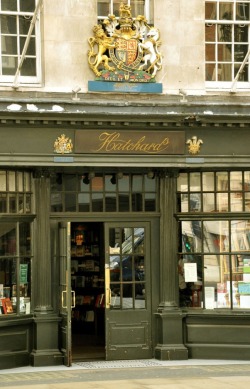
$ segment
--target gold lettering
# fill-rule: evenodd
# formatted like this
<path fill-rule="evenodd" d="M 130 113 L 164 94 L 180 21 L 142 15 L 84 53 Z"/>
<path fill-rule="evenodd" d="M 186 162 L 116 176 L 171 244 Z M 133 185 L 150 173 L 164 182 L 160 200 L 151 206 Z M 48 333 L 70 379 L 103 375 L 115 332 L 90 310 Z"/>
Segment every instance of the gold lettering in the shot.
<path fill-rule="evenodd" d="M 123 151 L 127 151 L 144 152 L 150 154 L 156 154 L 161 152 L 168 148 L 170 141 L 168 137 L 164 138 L 160 143 L 147 143 L 146 136 L 143 136 L 134 142 L 132 139 L 125 140 L 121 138 L 121 134 L 118 132 L 108 133 L 110 132 L 104 132 L 99 135 L 100 144 L 99 148 L 93 151 L 99 152 L 102 151 L 106 152 Z"/>

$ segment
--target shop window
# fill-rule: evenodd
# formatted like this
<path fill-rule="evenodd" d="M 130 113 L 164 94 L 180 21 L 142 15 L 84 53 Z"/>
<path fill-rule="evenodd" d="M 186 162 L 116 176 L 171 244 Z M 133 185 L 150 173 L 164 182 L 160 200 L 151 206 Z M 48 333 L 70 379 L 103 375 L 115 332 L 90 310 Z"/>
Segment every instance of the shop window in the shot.
<path fill-rule="evenodd" d="M 153 20 L 153 1 L 151 0 L 127 0 L 127 1 L 123 3 L 130 5 L 131 7 L 131 12 L 134 17 L 138 16 L 139 15 L 144 15 L 150 24 Z M 97 0 L 98 14 L 98 19 L 101 20 L 105 19 L 109 14 L 114 15 L 119 18 L 119 10 L 121 2 L 120 0 Z"/>
<path fill-rule="evenodd" d="M 180 301 L 181 306 L 210 309 L 250 309 L 250 217 L 248 205 L 249 181 L 249 172 L 241 171 L 233 171 L 231 172 L 213 172 L 181 173 L 178 179 L 179 217 L 179 250 L 178 262 Z M 190 204 L 192 197 L 192 189 L 196 190 L 202 200 L 198 216 Z M 192 186 L 194 176 L 197 181 L 195 187 Z M 209 196 L 209 206 L 206 202 L 207 192 Z"/>
<path fill-rule="evenodd" d="M 31 84 L 40 82 L 40 23 L 39 18 L 36 17 L 34 28 L 30 30 L 31 23 L 35 13 L 35 17 L 39 13 L 38 0 L 2 0 L 0 3 L 0 27 L 1 37 L 0 46 L 1 48 L 0 83 Z M 24 47 L 25 49 L 25 62 L 23 59 Z"/>
<path fill-rule="evenodd" d="M 109 263 L 110 269 L 111 309 L 146 309 L 146 291 L 144 257 L 144 235 L 145 233 L 144 228 L 111 228 L 109 238 Z"/>
<path fill-rule="evenodd" d="M 120 172 L 112 174 L 97 174 L 91 172 L 83 175 L 76 175 L 58 174 L 51 179 L 51 212 L 157 212 L 158 208 L 158 178 L 154 175 L 125 174 Z"/>
<path fill-rule="evenodd" d="M 231 0 L 226 1 L 222 0 L 210 0 L 205 2 L 205 20 L 206 68 L 206 79 L 208 87 L 214 87 L 217 82 L 220 88 L 233 88 L 237 81 L 237 88 L 249 88 L 249 45 L 250 39 L 249 35 L 250 17 L 250 5 L 249 1 Z"/>
<path fill-rule="evenodd" d="M 2 318 L 4 315 L 23 314 L 30 314 L 31 305 L 31 234 L 30 223 L 9 222 L 3 223 L 0 224 L 1 235 L 0 233 L 0 314 Z"/>

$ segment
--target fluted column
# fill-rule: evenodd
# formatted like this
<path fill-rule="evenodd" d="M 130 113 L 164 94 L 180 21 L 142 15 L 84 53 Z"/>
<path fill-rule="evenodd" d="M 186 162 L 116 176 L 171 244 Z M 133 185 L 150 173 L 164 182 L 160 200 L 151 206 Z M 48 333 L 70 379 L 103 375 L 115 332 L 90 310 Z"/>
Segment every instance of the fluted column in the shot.
<path fill-rule="evenodd" d="M 157 344 L 155 348 L 155 357 L 162 360 L 184 360 L 188 358 L 188 352 L 183 343 L 183 318 L 185 316 L 178 306 L 178 285 L 177 262 L 177 223 L 174 216 L 176 209 L 176 182 L 177 178 L 175 172 L 162 175 L 160 188 L 161 220 L 160 251 L 160 302 L 156 316 L 157 320 Z"/>
<path fill-rule="evenodd" d="M 34 234 L 34 261 L 33 265 L 34 269 L 33 287 L 34 317 L 33 349 L 30 356 L 31 365 L 36 366 L 59 365 L 63 363 L 63 355 L 59 348 L 59 325 L 61 318 L 57 313 L 53 311 L 52 304 L 51 260 L 50 243 L 50 179 L 48 170 L 37 170 L 34 175 L 35 196 L 36 206 L 36 216 Z"/>
<path fill-rule="evenodd" d="M 35 237 L 35 262 L 34 266 L 35 270 L 35 284 L 33 284 L 35 308 L 35 312 L 40 313 L 47 313 L 52 310 L 51 303 L 51 275 L 50 252 L 50 224 L 49 220 L 50 202 L 50 180 L 47 172 L 39 172 L 36 173 L 34 180 L 36 201 L 36 210 Z"/>
<path fill-rule="evenodd" d="M 177 307 L 178 303 L 177 264 L 176 260 L 177 246 L 177 227 L 174 215 L 176 211 L 176 176 L 173 174 L 163 175 L 161 180 L 160 195 L 161 220 L 160 251 L 160 268 L 161 282 L 160 293 L 161 301 L 158 309 L 165 309 Z"/>

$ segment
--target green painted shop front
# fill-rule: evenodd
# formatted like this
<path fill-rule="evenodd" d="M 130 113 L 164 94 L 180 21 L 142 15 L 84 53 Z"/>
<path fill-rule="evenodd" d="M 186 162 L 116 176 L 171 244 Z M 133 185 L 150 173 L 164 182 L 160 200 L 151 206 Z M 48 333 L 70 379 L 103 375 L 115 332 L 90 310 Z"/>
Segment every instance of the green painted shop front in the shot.
<path fill-rule="evenodd" d="M 45 110 L 38 114 L 27 112 L 8 113 L 2 108 L 0 157 L 1 165 L 1 269 L 2 299 L 10 298 L 13 312 L 6 313 L 1 306 L 0 325 L 0 368 L 30 365 L 39 366 L 69 364 L 73 361 L 86 358 L 121 359 L 154 358 L 172 360 L 194 358 L 231 359 L 250 359 L 249 333 L 250 323 L 247 286 L 248 246 L 249 144 L 250 139 L 247 112 L 240 105 L 226 110 L 232 114 L 225 114 L 223 105 L 216 107 L 215 117 L 199 113 L 207 110 L 204 102 L 202 108 L 195 103 L 190 107 L 171 106 L 164 100 L 154 109 L 145 103 L 143 120 L 140 115 L 143 103 L 121 109 L 117 106 L 107 107 L 113 121 L 97 105 L 80 105 L 74 110 L 71 105 L 64 104 L 65 113 L 55 114 Z M 186 281 L 190 286 L 188 304 L 183 304 L 180 299 L 178 263 L 185 259 Z M 65 142 L 70 152 L 60 150 Z M 242 110 L 240 119 L 232 113 Z M 167 137 L 172 147 L 165 149 Z M 107 134 L 115 134 L 114 138 L 107 140 Z M 225 304 L 219 299 L 224 292 Z M 199 148 L 193 153 L 192 145 Z M 87 140 L 92 133 L 91 144 Z M 222 227 L 218 232 L 214 225 Z M 236 234 L 238 247 L 233 238 Z"/>

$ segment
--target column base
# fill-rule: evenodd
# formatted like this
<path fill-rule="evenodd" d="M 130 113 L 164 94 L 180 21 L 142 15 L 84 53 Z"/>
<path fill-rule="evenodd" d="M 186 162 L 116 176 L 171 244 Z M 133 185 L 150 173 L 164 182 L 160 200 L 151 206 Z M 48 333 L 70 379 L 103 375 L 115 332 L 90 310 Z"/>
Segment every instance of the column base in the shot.
<path fill-rule="evenodd" d="M 178 345 L 157 345 L 155 349 L 155 358 L 159 360 L 187 360 L 188 358 L 188 351 L 184 346 Z"/>
<path fill-rule="evenodd" d="M 64 361 L 62 353 L 61 353 L 57 350 L 38 350 L 40 351 L 34 350 L 31 354 L 30 356 L 31 360 L 31 365 L 35 367 L 50 366 L 56 366 L 63 365 Z"/>
<path fill-rule="evenodd" d="M 56 315 L 45 314 L 41 314 L 34 317 L 34 346 L 32 351 L 30 355 L 31 365 L 36 367 L 41 366 L 54 366 L 63 364 L 63 355 L 59 349 L 59 323 L 62 319 Z"/>
<path fill-rule="evenodd" d="M 155 358 L 162 360 L 188 360 L 188 352 L 187 348 L 183 345 L 183 314 L 181 310 L 177 309 L 169 310 L 164 310 L 156 314 L 157 322 L 157 333 L 158 339 L 157 344 L 155 348 Z"/>

